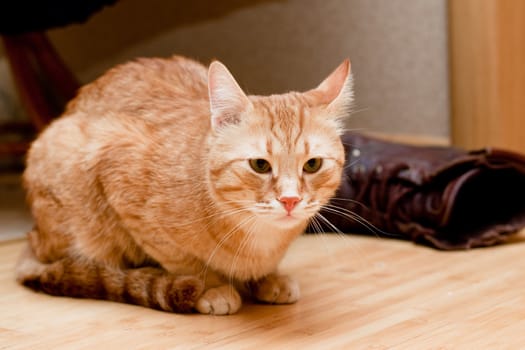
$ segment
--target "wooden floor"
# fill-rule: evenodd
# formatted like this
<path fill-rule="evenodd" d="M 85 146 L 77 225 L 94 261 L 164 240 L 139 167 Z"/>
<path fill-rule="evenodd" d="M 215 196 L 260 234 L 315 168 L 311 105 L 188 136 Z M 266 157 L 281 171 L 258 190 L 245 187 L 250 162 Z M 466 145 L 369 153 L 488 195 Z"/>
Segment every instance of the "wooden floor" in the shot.
<path fill-rule="evenodd" d="M 525 240 L 523 233 L 506 245 L 473 251 L 443 252 L 401 241 L 349 235 L 345 238 L 336 235 L 302 236 L 292 247 L 282 264 L 282 269 L 296 276 L 301 284 L 303 297 L 297 304 L 289 306 L 245 305 L 236 316 L 176 315 L 118 303 L 53 297 L 28 291 L 14 282 L 12 267 L 22 246 L 22 241 L 0 243 L 0 349 L 165 349 L 170 348 L 193 349 L 209 348 L 302 349 L 523 349 L 525 345 Z"/>

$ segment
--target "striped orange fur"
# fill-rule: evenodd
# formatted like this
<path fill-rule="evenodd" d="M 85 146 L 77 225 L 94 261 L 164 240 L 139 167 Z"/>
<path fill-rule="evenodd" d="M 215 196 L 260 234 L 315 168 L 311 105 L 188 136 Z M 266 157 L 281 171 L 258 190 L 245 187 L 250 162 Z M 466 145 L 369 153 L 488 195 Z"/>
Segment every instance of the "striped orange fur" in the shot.
<path fill-rule="evenodd" d="M 24 182 L 36 227 L 28 234 L 28 246 L 17 266 L 17 280 L 26 286 L 54 295 L 114 300 L 174 312 L 196 311 L 211 314 L 232 314 L 241 307 L 241 294 L 251 294 L 257 300 L 270 303 L 293 303 L 299 298 L 299 288 L 294 280 L 277 272 L 277 266 L 292 240 L 302 233 L 308 222 L 334 193 L 339 184 L 344 158 L 340 139 L 341 121 L 347 114 L 352 100 L 350 66 L 347 59 L 315 89 L 268 96 L 246 96 L 223 64 L 214 61 L 208 68 L 188 58 L 175 57 L 142 59 L 116 67 L 94 82 L 83 87 L 62 116 L 48 127 L 33 144 L 28 154 Z M 323 164 L 314 172 L 305 172 L 305 163 L 312 159 L 321 159 L 310 164 Z M 256 160 L 270 169 L 264 172 L 258 171 L 250 160 Z"/>

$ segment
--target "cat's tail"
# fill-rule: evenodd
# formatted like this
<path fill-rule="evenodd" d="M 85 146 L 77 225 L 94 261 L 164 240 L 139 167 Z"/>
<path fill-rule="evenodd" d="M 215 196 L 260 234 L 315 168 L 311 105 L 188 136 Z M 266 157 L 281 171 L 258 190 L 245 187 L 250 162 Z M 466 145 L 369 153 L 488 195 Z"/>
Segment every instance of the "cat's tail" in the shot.
<path fill-rule="evenodd" d="M 29 243 L 21 256 L 16 268 L 17 281 L 24 286 L 53 295 L 81 298 L 102 299 L 134 304 L 171 312 L 190 312 L 203 291 L 203 283 L 195 277 L 189 276 L 176 276 L 158 268 L 149 267 L 123 270 L 76 259 L 66 258 L 47 264 L 38 261 Z"/>

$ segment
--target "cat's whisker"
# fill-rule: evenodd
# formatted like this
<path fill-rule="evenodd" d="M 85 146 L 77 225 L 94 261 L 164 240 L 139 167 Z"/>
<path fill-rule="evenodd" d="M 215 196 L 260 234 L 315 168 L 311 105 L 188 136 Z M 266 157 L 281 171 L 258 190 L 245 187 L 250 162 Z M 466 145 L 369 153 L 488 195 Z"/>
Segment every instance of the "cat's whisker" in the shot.
<path fill-rule="evenodd" d="M 225 218 L 225 217 L 233 215 L 244 212 L 248 212 L 251 210 L 247 208 L 232 208 L 227 210 L 214 213 L 207 216 L 204 216 L 194 220 L 182 223 L 178 223 L 178 225 L 182 226 L 191 225 L 203 221 L 207 221 L 214 218 L 218 217 Z"/>
<path fill-rule="evenodd" d="M 204 277 L 206 283 L 206 278 L 208 269 L 211 264 L 212 259 L 214 258 L 217 252 L 221 247 L 222 249 L 223 244 L 229 239 L 245 224 L 254 218 L 254 216 L 248 216 L 248 217 L 239 222 L 228 232 L 222 236 L 222 237 L 214 248 L 207 260 L 204 266 L 204 270 L 201 272 Z"/>
<path fill-rule="evenodd" d="M 311 216 L 310 227 L 312 227 L 314 231 L 314 234 L 322 234 L 323 232 L 322 227 L 318 221 L 316 215 L 312 217 Z"/>
<path fill-rule="evenodd" d="M 230 285 L 234 285 L 234 273 L 237 262 L 242 251 L 249 242 L 253 241 L 253 239 L 251 239 L 251 234 L 254 227 L 257 223 L 257 221 L 253 220 L 248 228 L 244 230 L 245 233 L 240 244 L 238 246 L 233 258 L 229 273 L 228 275 L 229 279 Z M 251 220 L 257 218 L 254 216 L 250 216 L 246 223 Z"/>
<path fill-rule="evenodd" d="M 256 250 L 257 246 L 257 241 L 254 239 L 250 239 L 249 242 L 249 246 L 246 250 L 246 252 L 248 255 L 252 255 L 252 251 L 253 252 Z M 255 221 L 250 229 L 251 230 L 247 232 L 248 236 L 251 237 L 255 235 L 253 234 L 259 231 L 258 226 L 259 226 L 259 222 L 257 221 Z"/>
<path fill-rule="evenodd" d="M 363 128 L 345 128 L 341 130 L 346 133 L 351 132 L 366 132 L 367 129 Z"/>
<path fill-rule="evenodd" d="M 356 159 L 351 162 L 350 162 L 343 167 L 344 170 L 348 170 L 349 169 L 357 164 L 359 164 L 360 160 L 361 159 Z"/>
<path fill-rule="evenodd" d="M 368 221 L 357 214 L 349 210 L 331 204 L 327 204 L 323 206 L 323 210 L 329 213 L 335 214 L 342 217 L 349 219 L 358 223 L 365 227 L 365 228 L 378 237 L 378 232 L 381 232 L 381 230 L 377 228 L 372 224 Z"/>
<path fill-rule="evenodd" d="M 316 236 L 320 238 L 327 254 L 327 256 L 333 256 L 333 255 L 331 250 L 326 243 L 326 241 L 322 226 L 319 222 L 317 218 L 317 212 L 316 215 L 311 218 L 311 223 L 316 231 Z"/>
<path fill-rule="evenodd" d="M 345 234 L 334 225 L 325 217 L 320 213 L 316 213 L 316 218 L 318 218 L 326 224 L 333 232 L 338 234 L 338 236 L 345 237 Z"/>
<path fill-rule="evenodd" d="M 351 114 L 352 116 L 356 114 L 357 114 L 370 110 L 370 107 L 363 107 L 358 109 L 352 110 L 351 109 Z M 358 129 L 350 129 L 353 130 L 360 130 Z M 362 127 L 361 129 L 363 129 Z"/>
<path fill-rule="evenodd" d="M 354 261 L 359 261 L 363 262 L 367 260 L 366 259 L 362 252 L 361 252 L 354 247 L 351 243 L 351 241 L 346 234 L 345 234 L 336 227 L 325 217 L 321 214 L 319 212 L 317 218 L 319 218 L 333 228 L 335 233 L 337 233 L 337 236 L 341 238 L 345 245 L 345 247 L 350 247 L 353 251 L 355 257 L 359 257 Z M 331 253 L 330 256 L 334 256 Z"/>
<path fill-rule="evenodd" d="M 233 204 L 250 203 L 254 203 L 254 201 L 252 200 L 247 200 L 249 199 L 243 200 L 238 199 L 236 200 L 225 200 L 221 201 L 221 203 L 228 204 Z"/>
<path fill-rule="evenodd" d="M 207 221 L 204 228 L 208 229 L 216 224 L 220 219 L 224 219 L 230 216 L 238 215 L 239 214 L 252 212 L 247 208 L 236 208 L 238 209 L 233 209 L 226 211 L 219 212 L 215 215 L 211 215 L 207 217 Z M 199 235 L 195 235 L 193 238 L 193 242 L 199 239 Z"/>
<path fill-rule="evenodd" d="M 344 202 L 349 202 L 357 205 L 363 208 L 368 208 L 365 204 L 357 200 L 348 198 L 336 197 L 332 197 L 331 200 L 333 202 L 343 201 Z"/>
<path fill-rule="evenodd" d="M 391 237 L 400 237 L 400 235 L 388 232 L 380 229 L 367 220 L 362 217 L 356 213 L 344 208 L 339 207 L 331 204 L 327 204 L 322 207 L 326 211 L 348 219 L 355 221 L 367 229 L 367 230 L 375 235 L 379 238 L 381 237 L 380 235 Z"/>

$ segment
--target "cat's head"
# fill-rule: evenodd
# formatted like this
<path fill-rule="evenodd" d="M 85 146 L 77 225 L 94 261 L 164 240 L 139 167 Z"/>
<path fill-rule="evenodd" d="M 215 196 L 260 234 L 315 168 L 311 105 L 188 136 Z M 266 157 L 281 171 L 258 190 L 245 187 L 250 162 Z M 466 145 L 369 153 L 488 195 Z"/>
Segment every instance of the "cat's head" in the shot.
<path fill-rule="evenodd" d="M 207 167 L 210 191 L 216 204 L 225 214 L 242 213 L 247 219 L 280 227 L 304 225 L 334 194 L 339 185 L 344 164 L 344 152 L 340 137 L 342 130 L 342 119 L 348 115 L 353 100 L 352 83 L 349 59 L 345 61 L 316 88 L 303 93 L 293 92 L 281 95 L 261 96 L 247 96 L 224 65 L 216 61 L 210 65 L 208 77 L 212 132 L 209 145 L 210 149 Z"/>

